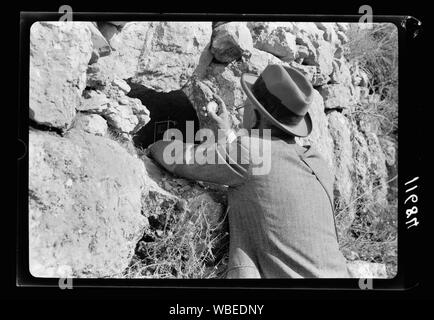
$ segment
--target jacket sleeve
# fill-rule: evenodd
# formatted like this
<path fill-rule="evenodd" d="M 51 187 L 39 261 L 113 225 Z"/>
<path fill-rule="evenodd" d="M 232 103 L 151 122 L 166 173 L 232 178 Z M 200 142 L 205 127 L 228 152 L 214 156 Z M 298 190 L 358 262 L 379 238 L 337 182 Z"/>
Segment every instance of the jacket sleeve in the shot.
<path fill-rule="evenodd" d="M 240 137 L 229 143 L 223 142 L 213 143 L 203 143 L 198 145 L 192 144 L 185 144 L 178 140 L 172 141 L 166 141 L 160 140 L 150 146 L 150 153 L 153 158 L 168 171 L 184 178 L 231 186 L 236 186 L 244 183 L 248 175 L 250 161 L 248 147 L 242 141 Z"/>

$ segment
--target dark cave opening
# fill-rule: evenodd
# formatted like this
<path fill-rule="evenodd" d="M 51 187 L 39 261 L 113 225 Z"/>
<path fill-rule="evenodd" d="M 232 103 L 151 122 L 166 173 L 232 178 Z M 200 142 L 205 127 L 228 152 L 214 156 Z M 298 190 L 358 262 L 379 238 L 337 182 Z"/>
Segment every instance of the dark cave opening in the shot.
<path fill-rule="evenodd" d="M 140 99 L 142 103 L 150 112 L 150 116 L 151 120 L 134 135 L 133 140 L 136 147 L 146 148 L 154 142 L 162 139 L 165 131 L 170 128 L 174 128 L 179 129 L 182 133 L 184 142 L 186 142 L 186 121 L 194 121 L 194 135 L 199 128 L 199 120 L 195 110 L 188 98 L 182 90 L 178 90 L 169 92 L 158 92 L 139 84 L 134 83 L 130 80 L 126 80 L 132 89 L 128 94 L 129 97 Z"/>

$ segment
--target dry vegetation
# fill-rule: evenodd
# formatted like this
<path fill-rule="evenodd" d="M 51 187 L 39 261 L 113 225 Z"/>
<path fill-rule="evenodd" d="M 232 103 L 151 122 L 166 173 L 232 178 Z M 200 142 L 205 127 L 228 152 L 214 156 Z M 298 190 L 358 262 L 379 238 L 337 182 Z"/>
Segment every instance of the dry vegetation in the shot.
<path fill-rule="evenodd" d="M 123 276 L 129 278 L 218 278 L 223 277 L 226 268 L 229 237 L 227 231 L 227 221 L 224 216 L 218 225 L 214 225 L 207 219 L 206 205 L 201 205 L 196 212 L 192 212 L 186 207 L 175 205 L 162 207 L 158 215 L 149 219 L 150 226 L 144 238 L 138 243 L 135 255 Z"/>
<path fill-rule="evenodd" d="M 352 25 L 347 34 L 350 40 L 347 46 L 347 59 L 358 62 L 361 68 L 368 74 L 370 99 L 366 102 L 358 104 L 355 111 L 351 116 L 354 122 L 364 121 L 370 123 L 372 128 L 376 128 L 376 133 L 379 138 L 391 141 L 396 145 L 398 140 L 398 43 L 397 28 L 392 24 L 374 24 L 372 28 L 359 29 L 357 25 Z M 363 191 L 354 193 L 358 195 L 353 201 L 356 207 L 356 218 L 350 228 L 350 232 L 341 240 L 341 247 L 344 253 L 348 257 L 374 262 L 385 263 L 389 277 L 395 276 L 397 268 L 397 158 L 394 165 L 389 171 L 389 188 L 386 201 L 381 204 L 374 202 Z"/>

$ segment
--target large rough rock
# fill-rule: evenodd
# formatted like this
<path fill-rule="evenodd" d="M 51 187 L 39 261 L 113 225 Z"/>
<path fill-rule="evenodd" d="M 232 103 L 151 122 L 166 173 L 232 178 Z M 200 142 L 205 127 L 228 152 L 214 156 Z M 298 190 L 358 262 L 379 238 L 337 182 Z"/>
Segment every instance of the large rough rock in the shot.
<path fill-rule="evenodd" d="M 244 55 L 248 55 L 253 48 L 253 41 L 249 30 L 244 22 L 231 22 L 220 25 L 213 30 L 212 40 L 210 49 L 215 58 L 219 61 L 224 63 L 228 63 L 238 59 Z"/>
<path fill-rule="evenodd" d="M 37 22 L 32 25 L 30 33 L 30 62 L 29 107 L 30 119 L 40 124 L 65 130 L 71 123 L 75 115 L 75 108 L 78 104 L 82 92 L 86 84 L 86 70 L 93 50 L 92 35 L 88 23 L 46 22 Z"/>
<path fill-rule="evenodd" d="M 297 51 L 296 38 L 292 33 L 288 32 L 282 27 L 278 27 L 271 30 L 263 29 L 255 38 L 255 42 L 254 47 L 260 50 L 268 52 L 279 58 L 283 60 L 291 60 L 295 59 Z"/>
<path fill-rule="evenodd" d="M 105 136 L 107 132 L 107 123 L 105 119 L 100 116 L 96 114 L 78 114 L 75 119 L 74 123 L 74 127 L 89 133 L 101 136 Z"/>
<path fill-rule="evenodd" d="M 141 213 L 141 201 L 146 181 L 146 171 L 142 162 L 130 155 L 115 141 L 73 130 L 64 138 L 48 133 L 31 130 L 29 138 L 29 259 L 31 275 L 38 277 L 114 277 L 125 269 L 133 254 L 136 243 L 142 235 L 148 221 Z"/>
<path fill-rule="evenodd" d="M 134 78 L 134 81 L 154 90 L 167 92 L 180 89 L 194 72 L 204 50 L 208 50 L 212 30 L 210 22 L 131 22 L 125 24 L 120 32 L 111 37 L 110 44 L 116 51 L 110 56 L 99 59 L 98 63 L 111 74 L 123 79 Z"/>
<path fill-rule="evenodd" d="M 325 85 L 320 88 L 319 91 L 322 96 L 324 100 L 326 109 L 346 109 L 351 108 L 351 106 L 354 102 L 349 87 L 341 84 L 332 84 L 330 85 Z"/>
<path fill-rule="evenodd" d="M 106 110 L 110 101 L 105 94 L 98 90 L 85 90 L 76 109 L 78 111 L 88 112 L 100 114 L 105 110 Z"/>
<path fill-rule="evenodd" d="M 355 217 L 355 204 L 351 203 L 354 198 L 352 175 L 354 171 L 353 150 L 351 136 L 351 125 L 349 120 L 343 114 L 333 110 L 327 117 L 328 119 L 328 128 L 333 141 L 333 166 L 335 169 L 334 194 L 337 209 L 345 211 L 340 213 L 336 220 L 338 224 L 338 230 L 348 230 Z"/>
<path fill-rule="evenodd" d="M 131 135 L 137 132 L 150 121 L 150 111 L 143 105 L 139 99 L 129 97 L 126 95 L 131 89 L 127 82 L 117 77 L 107 73 L 107 69 L 101 69 L 98 64 L 94 64 L 89 67 L 88 72 L 87 84 L 88 88 L 94 90 L 85 90 L 77 110 L 95 113 L 105 118 L 109 124 L 111 129 L 126 136 L 125 138 L 131 139 Z"/>

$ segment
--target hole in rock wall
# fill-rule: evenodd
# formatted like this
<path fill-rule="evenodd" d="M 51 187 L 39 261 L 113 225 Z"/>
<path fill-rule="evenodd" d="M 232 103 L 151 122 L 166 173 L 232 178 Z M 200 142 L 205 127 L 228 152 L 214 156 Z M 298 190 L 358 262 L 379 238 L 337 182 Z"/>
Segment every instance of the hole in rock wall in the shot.
<path fill-rule="evenodd" d="M 142 103 L 150 112 L 150 116 L 151 120 L 135 134 L 133 138 L 134 144 L 138 147 L 145 148 L 154 142 L 162 139 L 165 131 L 170 128 L 174 128 L 178 129 L 182 132 L 183 140 L 186 143 L 186 121 L 194 121 L 194 135 L 199 128 L 199 121 L 195 110 L 189 99 L 182 90 L 178 90 L 169 92 L 158 92 L 141 85 L 132 82 L 128 80 L 131 90 L 128 94 L 129 97 L 140 99 Z"/>

